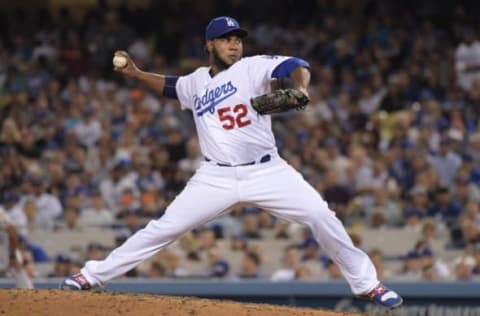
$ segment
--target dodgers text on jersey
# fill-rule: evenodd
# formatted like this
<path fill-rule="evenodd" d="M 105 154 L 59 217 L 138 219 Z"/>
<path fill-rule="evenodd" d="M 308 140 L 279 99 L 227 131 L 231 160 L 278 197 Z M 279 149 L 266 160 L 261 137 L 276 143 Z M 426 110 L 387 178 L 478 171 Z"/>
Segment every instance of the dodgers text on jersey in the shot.
<path fill-rule="evenodd" d="M 211 89 L 207 89 L 203 95 L 199 96 L 195 95 L 193 96 L 195 113 L 199 117 L 208 111 L 208 112 L 213 113 L 215 112 L 215 107 L 221 102 L 236 93 L 238 89 L 233 85 L 231 81 L 229 81 L 226 83 Z"/>

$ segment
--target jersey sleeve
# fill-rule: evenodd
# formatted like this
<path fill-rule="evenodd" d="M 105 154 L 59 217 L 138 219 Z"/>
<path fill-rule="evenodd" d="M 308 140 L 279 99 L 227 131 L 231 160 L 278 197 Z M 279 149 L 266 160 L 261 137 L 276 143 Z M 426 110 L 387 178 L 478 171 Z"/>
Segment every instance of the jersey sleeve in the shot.
<path fill-rule="evenodd" d="M 290 57 L 285 56 L 269 55 L 259 55 L 249 58 L 248 73 L 249 71 L 249 80 L 254 88 L 254 90 L 261 91 L 265 89 L 269 84 L 272 78 L 272 73 L 278 65 Z"/>
<path fill-rule="evenodd" d="M 300 66 L 309 67 L 308 63 L 298 58 L 288 56 L 268 55 L 259 55 L 250 58 L 248 67 L 249 69 L 249 75 L 250 81 L 253 85 L 253 89 L 257 95 L 264 93 L 269 89 L 271 80 L 275 78 L 284 77 L 288 77 L 293 69 L 292 67 Z"/>
<path fill-rule="evenodd" d="M 186 75 L 188 76 L 182 76 L 178 77 L 178 78 L 175 85 L 176 91 L 176 95 L 181 105 L 181 108 L 185 110 L 186 109 L 192 109 L 192 84 L 191 75 Z"/>

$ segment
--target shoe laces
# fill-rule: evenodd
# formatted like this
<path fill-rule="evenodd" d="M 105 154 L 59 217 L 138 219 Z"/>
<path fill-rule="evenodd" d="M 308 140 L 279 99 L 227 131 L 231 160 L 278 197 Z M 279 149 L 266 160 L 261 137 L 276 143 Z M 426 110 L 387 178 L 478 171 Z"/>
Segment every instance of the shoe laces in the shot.
<path fill-rule="evenodd" d="M 91 286 L 85 277 L 80 273 L 76 274 L 71 277 L 83 288 L 81 289 L 89 289 Z"/>
<path fill-rule="evenodd" d="M 368 297 L 373 298 L 378 295 L 381 295 L 388 291 L 388 289 L 381 284 L 379 284 L 373 289 L 369 292 L 367 294 Z"/>

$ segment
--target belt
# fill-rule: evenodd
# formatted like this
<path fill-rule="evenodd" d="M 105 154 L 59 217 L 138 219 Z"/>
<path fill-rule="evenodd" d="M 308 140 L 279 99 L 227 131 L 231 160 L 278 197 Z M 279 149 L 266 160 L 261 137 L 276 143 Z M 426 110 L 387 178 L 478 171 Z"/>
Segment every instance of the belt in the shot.
<path fill-rule="evenodd" d="M 234 165 L 223 163 L 214 163 L 217 165 L 223 167 L 233 167 L 244 166 L 253 165 L 257 163 L 264 163 L 270 161 L 272 157 L 271 156 L 270 154 L 265 154 L 267 155 L 262 156 L 260 160 L 258 162 L 254 161 L 249 162 L 240 164 Z M 205 160 L 208 162 L 210 162 L 212 160 L 206 157 L 205 156 Z"/>

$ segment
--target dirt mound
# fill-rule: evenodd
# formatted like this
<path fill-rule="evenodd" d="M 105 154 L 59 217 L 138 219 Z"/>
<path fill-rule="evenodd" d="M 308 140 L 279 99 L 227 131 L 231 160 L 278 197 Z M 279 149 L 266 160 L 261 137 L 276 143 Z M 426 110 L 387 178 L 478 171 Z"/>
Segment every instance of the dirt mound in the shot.
<path fill-rule="evenodd" d="M 221 316 L 229 315 L 242 316 L 290 316 L 294 315 L 303 316 L 357 316 L 361 314 L 351 313 L 342 313 L 329 311 L 258 304 L 247 304 L 228 301 L 192 298 L 188 297 L 172 297 L 137 294 L 97 292 L 72 292 L 56 290 L 0 290 L 0 315 L 25 316 L 29 315 L 62 316 L 92 316 L 129 315 L 142 316 L 146 315 L 150 316 Z"/>

